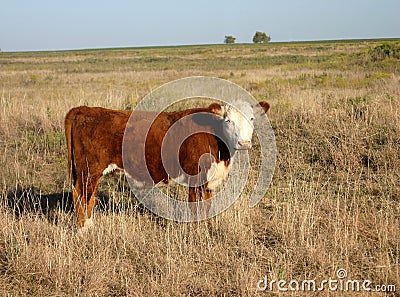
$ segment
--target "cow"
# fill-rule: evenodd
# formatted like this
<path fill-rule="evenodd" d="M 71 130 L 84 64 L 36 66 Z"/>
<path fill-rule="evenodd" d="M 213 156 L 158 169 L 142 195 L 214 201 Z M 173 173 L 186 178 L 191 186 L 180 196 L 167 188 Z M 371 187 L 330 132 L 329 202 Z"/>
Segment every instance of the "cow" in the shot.
<path fill-rule="evenodd" d="M 180 111 L 155 113 L 143 111 L 114 110 L 97 107 L 80 106 L 70 109 L 65 118 L 65 130 L 68 152 L 68 167 L 73 186 L 72 198 L 76 215 L 76 224 L 78 229 L 90 227 L 92 223 L 92 213 L 95 205 L 97 191 L 101 177 L 117 169 L 124 172 L 129 179 L 143 187 L 159 184 L 167 184 L 171 181 L 179 181 L 189 187 L 188 202 L 207 201 L 224 181 L 227 177 L 231 166 L 231 162 L 236 150 L 251 148 L 251 141 L 254 128 L 253 122 L 257 113 L 266 113 L 269 108 L 268 102 L 260 102 L 255 107 L 244 101 L 235 100 L 228 104 L 213 103 L 204 108 L 194 108 Z M 196 177 L 193 182 L 188 181 L 192 175 Z M 174 140 L 180 138 L 184 140 L 178 143 Z M 194 132 L 184 136 L 189 130 Z M 203 158 L 206 154 L 211 158 Z"/>

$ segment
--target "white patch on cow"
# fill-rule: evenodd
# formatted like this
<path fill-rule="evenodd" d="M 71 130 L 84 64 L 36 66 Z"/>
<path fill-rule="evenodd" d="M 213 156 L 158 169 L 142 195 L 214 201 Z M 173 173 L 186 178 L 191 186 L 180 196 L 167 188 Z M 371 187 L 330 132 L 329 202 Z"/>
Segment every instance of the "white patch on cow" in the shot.
<path fill-rule="evenodd" d="M 212 163 L 210 168 L 207 173 L 208 188 L 213 191 L 215 190 L 222 185 L 225 180 L 227 179 L 230 168 L 230 166 L 231 162 L 228 166 L 226 166 L 224 161 L 218 162 L 220 163 L 214 162 Z"/>
<path fill-rule="evenodd" d="M 116 164 L 112 163 L 110 164 L 109 164 L 107 168 L 102 172 L 102 175 L 105 175 L 110 173 L 117 169 L 121 170 L 121 168 L 119 168 Z"/>

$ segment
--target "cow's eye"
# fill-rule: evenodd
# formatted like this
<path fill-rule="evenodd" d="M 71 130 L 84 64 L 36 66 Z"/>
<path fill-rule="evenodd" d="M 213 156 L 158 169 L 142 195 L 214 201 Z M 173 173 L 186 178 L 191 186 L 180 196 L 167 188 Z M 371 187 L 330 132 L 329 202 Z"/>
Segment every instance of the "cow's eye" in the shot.
<path fill-rule="evenodd" d="M 252 117 L 251 116 L 250 121 L 254 121 L 254 119 L 256 118 Z"/>
<path fill-rule="evenodd" d="M 231 123 L 230 119 L 226 118 L 225 121 L 227 123 Z"/>

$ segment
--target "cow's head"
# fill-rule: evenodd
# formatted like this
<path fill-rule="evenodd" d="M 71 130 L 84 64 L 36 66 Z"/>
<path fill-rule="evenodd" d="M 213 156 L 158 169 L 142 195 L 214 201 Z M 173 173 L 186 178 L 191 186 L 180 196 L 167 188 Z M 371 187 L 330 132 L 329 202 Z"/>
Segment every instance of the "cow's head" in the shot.
<path fill-rule="evenodd" d="M 209 111 L 218 116 L 222 121 L 221 131 L 225 141 L 229 148 L 234 150 L 247 149 L 251 148 L 252 145 L 251 140 L 254 129 L 254 125 L 253 123 L 256 115 L 267 112 L 269 108 L 269 104 L 266 102 L 261 102 L 254 106 L 247 102 L 242 100 L 234 100 L 229 104 L 221 105 L 217 103 L 214 103 L 209 106 Z"/>

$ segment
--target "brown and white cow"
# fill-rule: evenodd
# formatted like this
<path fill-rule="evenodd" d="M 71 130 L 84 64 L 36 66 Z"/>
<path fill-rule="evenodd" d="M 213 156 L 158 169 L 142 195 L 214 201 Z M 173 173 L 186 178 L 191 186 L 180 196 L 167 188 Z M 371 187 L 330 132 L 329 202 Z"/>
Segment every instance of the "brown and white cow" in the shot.
<path fill-rule="evenodd" d="M 142 185 L 148 184 L 150 175 L 152 185 L 176 180 L 189 186 L 189 201 L 207 200 L 212 197 L 212 192 L 220 186 L 227 177 L 233 156 L 238 149 L 249 149 L 254 128 L 253 124 L 256 108 L 266 113 L 270 105 L 266 102 L 261 102 L 255 108 L 245 101 L 236 101 L 231 105 L 214 103 L 205 108 L 197 108 L 174 112 L 162 112 L 157 115 L 143 111 L 135 111 L 130 121 L 132 111 L 113 110 L 97 107 L 77 107 L 70 110 L 65 119 L 65 131 L 68 149 L 68 165 L 73 184 L 73 199 L 78 228 L 87 227 L 93 223 L 91 219 L 100 177 L 117 169 L 123 170 L 130 179 Z M 178 134 L 188 131 L 201 131 L 188 136 L 177 148 L 174 141 L 164 141 L 164 138 L 179 139 L 179 134 L 166 137 L 167 133 Z M 197 176 L 200 181 L 191 184 L 182 171 L 188 176 Z M 212 159 L 200 160 L 206 154 L 211 154 Z M 179 164 L 173 163 L 175 153 Z M 171 149 L 163 150 L 163 145 Z M 129 145 L 127 150 L 126 141 Z M 175 125 L 174 129 L 169 129 Z"/>

